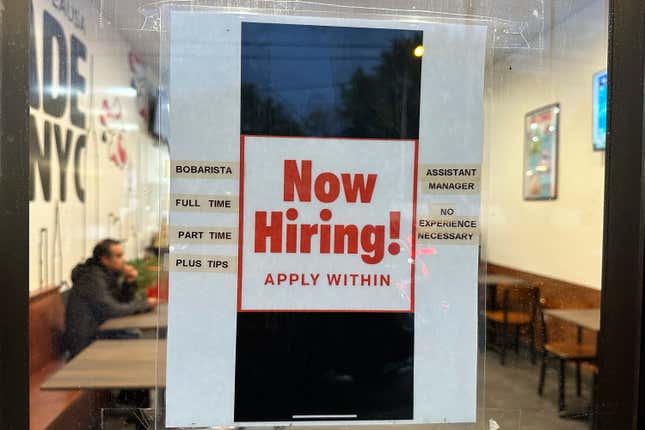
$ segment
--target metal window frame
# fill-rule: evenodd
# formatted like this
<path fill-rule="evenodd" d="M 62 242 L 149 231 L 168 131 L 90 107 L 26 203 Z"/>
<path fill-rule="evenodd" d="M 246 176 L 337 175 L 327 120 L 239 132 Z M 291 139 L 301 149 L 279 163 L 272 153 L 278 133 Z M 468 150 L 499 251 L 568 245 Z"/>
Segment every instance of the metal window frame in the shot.
<path fill-rule="evenodd" d="M 2 277 L 0 290 L 0 429 L 29 429 L 29 393 L 28 316 L 29 240 L 28 192 L 29 155 L 28 146 L 29 129 L 28 125 L 29 111 L 28 103 L 29 13 L 30 0 L 0 0 L 0 6 L 4 6 L 1 28 L 0 65 L 1 92 L 0 99 L 0 235 L 2 241 L 0 248 L 0 273 Z"/>
<path fill-rule="evenodd" d="M 641 0 L 609 0 L 608 95 L 608 115 L 605 172 L 605 190 L 601 308 L 601 327 L 598 344 L 598 395 L 596 407 L 595 423 L 598 429 L 630 429 L 645 428 L 644 407 L 639 405 L 640 396 L 645 389 L 641 366 L 645 355 L 642 348 L 644 260 L 645 238 L 644 126 L 645 22 L 645 3 Z"/>

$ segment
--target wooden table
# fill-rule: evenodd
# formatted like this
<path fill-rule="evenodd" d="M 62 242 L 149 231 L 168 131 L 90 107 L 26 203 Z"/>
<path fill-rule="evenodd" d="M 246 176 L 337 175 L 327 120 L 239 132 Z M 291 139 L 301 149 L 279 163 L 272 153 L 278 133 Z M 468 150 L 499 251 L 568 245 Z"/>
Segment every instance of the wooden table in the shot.
<path fill-rule="evenodd" d="M 95 341 L 50 378 L 42 385 L 41 389 L 52 390 L 90 389 L 94 390 L 105 389 L 151 389 L 165 386 L 165 363 L 166 341 L 150 339 L 130 339 L 128 340 L 101 340 Z"/>
<path fill-rule="evenodd" d="M 583 328 L 598 332 L 600 329 L 600 308 L 593 308 L 591 309 L 545 309 L 543 314 L 565 321 L 575 324 L 579 329 Z"/>
<path fill-rule="evenodd" d="M 483 285 L 490 286 L 516 285 L 518 286 L 523 285 L 528 285 L 528 282 L 522 279 L 513 277 L 508 275 L 498 274 L 481 274 L 479 283 Z"/>
<path fill-rule="evenodd" d="M 576 325 L 577 329 L 577 342 L 582 344 L 582 330 L 586 329 L 598 332 L 600 329 L 600 308 L 592 308 L 590 309 L 544 309 L 544 315 L 559 319 Z M 561 418 L 572 418 L 576 419 L 585 418 L 591 413 L 591 409 L 593 405 L 585 405 L 567 409 L 559 414 Z"/>
<path fill-rule="evenodd" d="M 166 303 L 159 305 L 149 312 L 131 315 L 123 317 L 113 318 L 108 320 L 99 327 L 100 331 L 133 329 L 150 330 L 155 330 L 158 328 L 167 328 L 167 316 L 168 312 Z"/>

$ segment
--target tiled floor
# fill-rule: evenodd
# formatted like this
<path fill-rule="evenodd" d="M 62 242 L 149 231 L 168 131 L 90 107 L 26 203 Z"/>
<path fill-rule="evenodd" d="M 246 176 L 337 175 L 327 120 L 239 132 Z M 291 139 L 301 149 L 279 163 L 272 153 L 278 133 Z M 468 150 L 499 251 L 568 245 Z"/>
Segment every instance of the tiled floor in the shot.
<path fill-rule="evenodd" d="M 559 418 L 557 410 L 557 372 L 554 367 L 547 370 L 544 393 L 542 397 L 537 395 L 538 366 L 530 364 L 529 360 L 523 357 L 517 357 L 511 353 L 508 357 L 506 366 L 501 367 L 497 353 L 489 352 L 484 356 L 485 362 L 485 371 L 483 376 L 485 383 L 485 395 L 483 401 L 483 408 L 486 421 L 493 419 L 499 426 L 500 430 L 512 429 L 525 430 L 581 430 L 590 428 L 587 420 L 575 420 Z M 591 389 L 589 378 L 583 376 L 583 398 L 577 399 L 575 392 L 575 378 L 573 374 L 569 374 L 566 379 L 567 405 L 577 409 L 584 409 L 589 403 Z M 495 424 L 489 423 L 493 425 L 479 428 L 489 428 L 493 430 Z"/>
<path fill-rule="evenodd" d="M 538 365 L 531 365 L 526 357 L 517 356 L 512 353 L 508 356 L 506 366 L 501 367 L 497 353 L 489 352 L 480 356 L 480 364 L 484 370 L 480 375 L 480 388 L 483 382 L 484 390 L 479 402 L 479 416 L 477 425 L 469 424 L 422 426 L 398 426 L 396 430 L 418 430 L 425 427 L 435 430 L 571 430 L 585 430 L 590 428 L 587 420 L 559 419 L 557 409 L 557 371 L 551 367 L 547 372 L 544 396 L 538 397 L 537 390 Z M 152 420 L 147 421 L 142 414 L 131 415 L 126 425 L 122 411 L 117 414 L 103 414 L 106 418 L 103 430 L 145 429 L 155 429 Z M 567 378 L 567 398 L 568 406 L 584 407 L 589 403 L 590 391 L 589 380 L 585 377 L 582 399 L 577 399 L 575 393 L 575 380 L 572 373 Z M 360 427 L 366 430 L 391 430 L 393 427 L 373 426 Z M 318 429 L 329 430 L 347 429 L 347 427 L 318 427 Z M 133 422 L 142 423 L 136 426 Z"/>

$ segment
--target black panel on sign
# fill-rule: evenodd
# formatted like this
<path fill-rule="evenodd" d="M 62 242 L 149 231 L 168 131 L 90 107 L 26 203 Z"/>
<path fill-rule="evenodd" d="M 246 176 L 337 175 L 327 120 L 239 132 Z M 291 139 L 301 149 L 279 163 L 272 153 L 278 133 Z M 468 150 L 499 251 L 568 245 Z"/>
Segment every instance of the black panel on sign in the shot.
<path fill-rule="evenodd" d="M 294 416 L 347 415 L 347 419 L 375 420 L 413 419 L 413 314 L 376 313 L 238 313 L 237 326 L 235 421 L 294 421 Z"/>
<path fill-rule="evenodd" d="M 418 138 L 420 101 L 421 57 L 414 56 L 415 48 L 422 43 L 422 31 L 253 23 L 242 23 L 242 71 L 241 134 L 301 136 L 410 139 Z"/>

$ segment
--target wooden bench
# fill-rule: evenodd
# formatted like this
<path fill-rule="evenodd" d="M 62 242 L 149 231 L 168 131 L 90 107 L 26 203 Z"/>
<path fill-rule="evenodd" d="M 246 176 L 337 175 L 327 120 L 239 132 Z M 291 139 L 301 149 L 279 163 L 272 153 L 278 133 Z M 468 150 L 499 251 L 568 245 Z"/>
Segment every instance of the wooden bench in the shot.
<path fill-rule="evenodd" d="M 30 430 L 61 430 L 99 428 L 100 410 L 108 404 L 109 392 L 76 390 L 60 391 L 44 391 L 39 388 L 45 380 L 64 365 L 65 359 L 62 353 L 61 340 L 64 324 L 64 307 L 58 286 L 38 291 L 30 296 L 29 313 L 29 337 L 30 357 L 29 361 L 30 381 Z"/>

